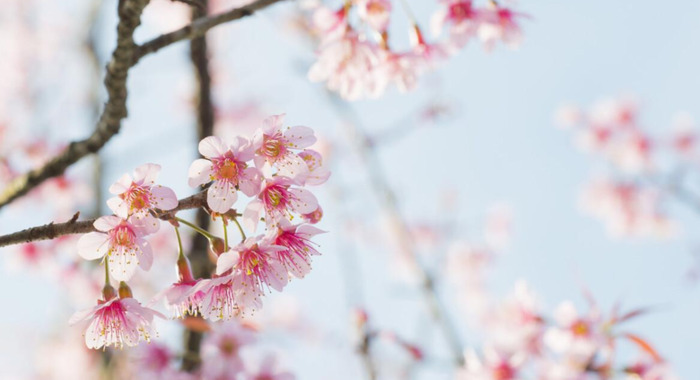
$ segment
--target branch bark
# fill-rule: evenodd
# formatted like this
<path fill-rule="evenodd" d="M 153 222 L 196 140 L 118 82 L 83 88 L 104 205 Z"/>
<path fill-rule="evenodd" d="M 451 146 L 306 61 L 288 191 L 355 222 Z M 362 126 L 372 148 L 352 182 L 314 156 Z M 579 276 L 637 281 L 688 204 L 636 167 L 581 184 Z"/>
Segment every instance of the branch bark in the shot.
<path fill-rule="evenodd" d="M 36 241 L 55 239 L 60 236 L 74 234 L 81 234 L 96 231 L 93 225 L 96 219 L 92 219 L 83 221 L 77 221 L 78 213 L 70 221 L 62 223 L 51 223 L 44 225 L 30 228 L 7 235 L 0 236 L 0 247 Z M 178 205 L 175 209 L 156 213 L 157 217 L 162 220 L 167 220 L 172 219 L 177 212 L 184 210 L 198 208 L 206 206 L 206 190 L 194 195 L 180 200 Z"/>
<path fill-rule="evenodd" d="M 119 131 L 122 121 L 127 115 L 126 101 L 127 95 L 126 82 L 129 68 L 134 65 L 133 54 L 136 47 L 133 38 L 134 31 L 140 25 L 140 17 L 149 0 L 120 0 L 118 8 L 119 20 L 117 28 L 117 45 L 107 66 L 107 71 L 104 82 L 108 94 L 108 98 L 94 131 L 87 139 L 73 142 L 61 153 L 43 166 L 18 177 L 12 181 L 0 195 L 0 208 L 18 198 L 48 179 L 60 175 L 70 166 L 86 155 L 97 152 Z"/>
<path fill-rule="evenodd" d="M 211 80 L 209 65 L 209 54 L 206 36 L 202 35 L 191 40 L 190 47 L 190 56 L 197 84 L 196 100 L 198 141 L 213 134 L 214 124 L 214 107 L 212 99 Z M 193 272 L 196 278 L 210 278 L 214 268 L 209 257 L 209 241 L 200 234 L 195 234 L 189 256 Z M 200 350 L 203 337 L 202 332 L 185 329 L 184 334 L 184 348 L 185 352 L 182 363 L 182 369 L 189 372 L 195 371 L 200 365 Z M 199 209 L 196 216 L 196 222 L 202 228 L 206 230 L 210 227 L 211 217 L 204 209 Z M 208 9 L 208 0 L 203 0 L 201 7 L 192 9 L 192 18 L 196 21 L 207 15 Z"/>
<path fill-rule="evenodd" d="M 196 18 L 191 24 L 172 32 L 160 36 L 142 44 L 136 50 L 134 56 L 134 62 L 138 62 L 144 56 L 150 54 L 179 41 L 204 36 L 207 31 L 214 27 L 230 21 L 237 20 L 252 15 L 257 11 L 284 0 L 258 0 L 248 5 L 244 6 L 213 16 Z"/>
<path fill-rule="evenodd" d="M 186 39 L 191 39 L 202 36 L 210 29 L 223 23 L 249 16 L 257 11 L 282 0 L 259 0 L 246 6 L 234 9 L 221 14 L 209 17 L 199 17 L 190 25 L 171 33 L 165 34 L 139 46 L 134 43 L 133 36 L 135 30 L 140 24 L 140 17 L 149 0 L 119 0 L 118 12 L 119 18 L 117 29 L 117 45 L 107 66 L 107 72 L 104 82 L 109 96 L 93 133 L 86 139 L 72 142 L 65 150 L 40 167 L 15 178 L 0 194 L 0 208 L 23 196 L 46 180 L 63 174 L 65 170 L 85 156 L 98 152 L 120 129 L 122 120 L 127 117 L 126 101 L 127 97 L 127 78 L 129 69 L 145 56 L 171 44 Z"/>

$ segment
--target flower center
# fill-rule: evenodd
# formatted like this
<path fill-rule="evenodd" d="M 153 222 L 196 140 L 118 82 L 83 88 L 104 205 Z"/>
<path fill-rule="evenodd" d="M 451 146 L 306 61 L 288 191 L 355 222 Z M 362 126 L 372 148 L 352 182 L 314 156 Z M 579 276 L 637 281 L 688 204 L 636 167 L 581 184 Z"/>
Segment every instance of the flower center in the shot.
<path fill-rule="evenodd" d="M 584 337 L 588 335 L 590 330 L 588 324 L 584 321 L 580 320 L 576 322 L 571 326 L 571 330 L 574 335 L 580 337 Z"/>
<path fill-rule="evenodd" d="M 471 3 L 467 1 L 468 2 L 461 2 L 451 5 L 449 9 L 450 18 L 451 18 L 459 22 L 463 21 L 471 17 L 472 14 Z"/>
<path fill-rule="evenodd" d="M 286 193 L 285 189 L 279 186 L 274 186 L 267 189 L 265 193 L 266 202 L 272 207 L 276 207 L 283 203 L 286 197 Z"/>
<path fill-rule="evenodd" d="M 131 209 L 142 210 L 140 209 L 148 208 L 150 204 L 150 191 L 146 188 L 142 186 L 136 185 L 132 185 L 132 187 L 126 192 L 121 195 L 122 199 L 126 200 L 130 205 Z"/>
<path fill-rule="evenodd" d="M 282 144 L 279 140 L 274 138 L 266 139 L 266 140 L 263 146 L 263 154 L 268 157 L 273 158 L 278 157 L 282 150 Z"/>
<path fill-rule="evenodd" d="M 220 165 L 217 171 L 217 175 L 219 179 L 223 179 L 234 180 L 237 178 L 238 172 L 238 166 L 236 162 L 230 158 L 226 158 Z"/>
<path fill-rule="evenodd" d="M 114 240 L 117 245 L 129 247 L 134 244 L 134 235 L 132 231 L 128 227 L 124 225 L 120 225 L 114 229 Z"/>
<path fill-rule="evenodd" d="M 514 378 L 515 372 L 510 365 L 506 363 L 502 363 L 497 367 L 493 369 L 492 375 L 494 380 L 510 380 Z"/>

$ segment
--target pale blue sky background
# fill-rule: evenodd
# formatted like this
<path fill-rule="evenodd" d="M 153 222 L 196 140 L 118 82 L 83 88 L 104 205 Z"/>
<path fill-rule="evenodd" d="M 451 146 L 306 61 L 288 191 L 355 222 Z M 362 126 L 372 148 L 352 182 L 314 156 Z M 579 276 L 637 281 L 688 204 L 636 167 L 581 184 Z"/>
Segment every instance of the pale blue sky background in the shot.
<path fill-rule="evenodd" d="M 522 1 L 519 7 L 533 17 L 522 23 L 526 39 L 517 53 L 499 47 L 489 55 L 473 44 L 449 61 L 415 93 L 402 96 L 393 92 L 376 101 L 355 104 L 368 129 L 381 128 L 405 117 L 405 111 L 422 103 L 435 92 L 427 82 L 439 82 L 439 96 L 457 105 L 457 115 L 440 128 L 420 130 L 381 149 L 381 155 L 405 213 L 411 220 L 434 214 L 434 206 L 445 187 L 458 189 L 462 221 L 476 222 L 494 202 L 507 202 L 514 211 L 514 234 L 510 250 L 498 260 L 493 275 L 494 290 L 505 293 L 517 279 L 524 278 L 541 294 L 550 311 L 561 300 L 572 299 L 583 306 L 579 288 L 585 283 L 606 309 L 621 298 L 627 306 L 661 305 L 658 311 L 629 324 L 655 344 L 686 380 L 700 376 L 695 355 L 700 349 L 700 293 L 696 285 L 689 285 L 683 277 L 693 263 L 690 250 L 698 240 L 694 233 L 700 217 L 680 206 L 672 209 L 682 220 L 685 234 L 670 241 L 610 239 L 600 222 L 582 214 L 576 204 L 581 187 L 593 171 L 592 161 L 573 147 L 568 134 L 553 127 L 552 114 L 565 101 L 588 105 L 600 97 L 632 92 L 642 98 L 644 123 L 658 132 L 668 128 L 674 113 L 685 110 L 699 117 L 700 3 L 691 1 L 594 1 Z M 191 118 L 172 94 L 186 94 L 190 72 L 185 60 L 185 45 L 180 44 L 140 63 L 130 80 L 130 115 L 121 133 L 108 145 L 104 156 L 112 160 L 105 177 L 110 180 L 146 161 L 160 162 L 164 165 L 162 182 L 187 195 L 186 171 L 193 154 Z M 298 70 L 310 57 L 306 47 L 278 25 L 282 5 L 273 11 L 224 29 L 224 34 L 231 33 L 226 54 L 235 77 L 230 97 L 241 101 L 251 97 L 262 100 L 270 113 L 286 112 L 289 123 L 310 125 L 326 136 L 338 135 L 338 121 L 318 85 L 309 84 Z M 337 331 L 339 345 L 347 334 L 348 318 L 338 256 L 348 244 L 337 224 L 334 201 L 324 194 L 325 228 L 332 231 L 320 239 L 325 255 L 317 259 L 311 276 L 288 286 L 288 292 L 301 298 L 312 319 Z M 389 326 L 418 341 L 426 338 L 416 329 L 424 319 L 416 309 L 421 303 L 385 276 L 389 256 L 381 249 L 370 249 L 358 242 L 351 244 L 362 251 L 362 282 L 369 312 L 378 316 L 377 324 Z M 17 339 L 18 333 L 47 320 L 46 313 L 60 306 L 49 285 L 33 277 L 6 275 L 0 277 L 0 297 L 12 312 L 1 313 L 2 336 Z M 360 367 L 347 371 L 337 352 L 311 348 L 293 355 L 297 372 L 302 379 L 326 379 L 341 371 L 352 379 Z M 375 199 L 368 197 L 363 174 L 349 162 L 334 173 L 334 184 L 355 184 L 354 211 L 365 207 L 369 225 L 377 225 Z M 413 6 L 425 26 L 435 2 L 422 0 Z M 11 368 L 17 364 L 26 350 L 0 352 Z M 15 228 L 14 221 L 0 221 L 2 232 Z M 104 37 L 112 41 L 111 29 Z"/>

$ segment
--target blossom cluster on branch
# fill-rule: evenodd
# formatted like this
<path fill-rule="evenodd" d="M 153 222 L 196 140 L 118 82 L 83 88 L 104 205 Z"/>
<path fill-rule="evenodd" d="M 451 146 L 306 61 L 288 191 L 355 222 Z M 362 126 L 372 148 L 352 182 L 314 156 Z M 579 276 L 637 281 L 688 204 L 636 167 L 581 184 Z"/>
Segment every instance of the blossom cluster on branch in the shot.
<path fill-rule="evenodd" d="M 409 30 L 410 48 L 404 51 L 395 49 L 390 40 L 389 26 L 393 16 L 394 1 L 388 0 L 346 0 L 338 10 L 320 4 L 312 10 L 311 32 L 319 37 L 320 43 L 317 53 L 317 60 L 307 74 L 312 82 L 325 82 L 329 90 L 336 92 L 346 100 L 380 97 L 392 83 L 403 93 L 415 88 L 420 75 L 434 68 L 441 62 L 461 49 L 474 38 L 480 39 L 487 50 L 492 49 L 499 40 L 510 47 L 516 47 L 520 42 L 522 33 L 518 22 L 525 15 L 493 1 L 479 7 L 471 0 L 442 0 L 438 9 L 432 17 L 431 29 L 438 42 L 429 42 L 408 8 L 407 2 L 399 2 L 408 15 L 410 26 Z M 440 39 L 446 30 L 447 38 Z"/>
<path fill-rule="evenodd" d="M 584 151 L 600 158 L 605 167 L 605 174 L 594 179 L 586 188 L 583 199 L 583 205 L 587 211 L 604 222 L 609 232 L 616 235 L 629 236 L 655 236 L 664 237 L 674 234 L 678 229 L 676 221 L 668 214 L 667 199 L 672 198 L 688 203 L 691 208 L 697 209 L 698 203 L 691 181 L 700 159 L 697 141 L 698 135 L 691 117 L 686 114 L 678 114 L 669 132 L 662 134 L 654 133 L 644 126 L 645 122 L 640 118 L 639 102 L 632 96 L 622 96 L 617 98 L 602 100 L 593 105 L 590 110 L 585 111 L 573 106 L 562 107 L 556 114 L 557 123 L 573 132 L 576 143 Z"/>
<path fill-rule="evenodd" d="M 158 295 L 176 316 L 199 315 L 212 321 L 232 319 L 242 313 L 250 313 L 262 306 L 262 296 L 271 289 L 282 291 L 291 276 L 303 278 L 311 270 L 311 256 L 320 254 L 311 238 L 323 231 L 311 225 L 321 220 L 322 212 L 314 195 L 304 187 L 323 184 L 331 174 L 322 165 L 322 156 L 309 148 L 315 141 L 313 130 L 304 126 L 284 127 L 282 114 L 265 119 L 264 125 L 250 141 L 239 136 L 230 144 L 215 136 L 204 138 L 199 145 L 199 151 L 205 158 L 194 161 L 189 170 L 189 184 L 193 187 L 207 185 L 207 209 L 213 219 L 222 221 L 224 236 L 220 238 L 183 219 L 174 216 L 170 219 L 178 238 L 179 254 L 176 265 L 180 279 Z M 115 196 L 106 202 L 115 215 L 99 217 L 93 225 L 97 231 L 84 234 L 78 242 L 78 253 L 87 260 L 101 259 L 105 267 L 105 285 L 96 307 L 75 314 L 70 322 L 90 322 L 84 339 L 89 348 L 133 346 L 142 340 L 149 341 L 153 333 L 153 319 L 163 315 L 135 300 L 128 284 L 138 268 L 148 272 L 153 263 L 153 252 L 147 237 L 160 229 L 159 216 L 177 207 L 178 201 L 174 191 L 155 183 L 160 165 L 146 164 L 135 169 L 133 176 L 126 174 L 109 188 Z M 193 276 L 189 261 L 184 254 L 178 228 L 180 224 L 188 225 L 209 239 L 217 270 L 212 278 L 200 279 Z M 229 246 L 227 227 L 231 222 L 237 226 L 241 237 L 240 244 Z M 251 198 L 242 215 L 232 208 L 237 204 L 239 192 Z M 266 225 L 264 233 L 247 237 L 244 225 L 250 234 L 255 234 L 261 221 Z M 118 291 L 112 286 L 111 279 L 119 282 Z"/>

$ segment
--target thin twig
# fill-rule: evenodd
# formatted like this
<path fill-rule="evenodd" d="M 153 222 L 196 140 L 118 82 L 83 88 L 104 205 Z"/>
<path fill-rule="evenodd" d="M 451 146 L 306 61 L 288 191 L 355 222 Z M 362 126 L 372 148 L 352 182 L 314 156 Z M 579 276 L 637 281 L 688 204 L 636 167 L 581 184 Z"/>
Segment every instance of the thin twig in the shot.
<path fill-rule="evenodd" d="M 92 219 L 83 221 L 77 221 L 75 216 L 70 221 L 62 223 L 51 223 L 44 225 L 30 228 L 7 235 L 0 236 L 0 247 L 16 244 L 26 243 L 34 241 L 47 240 L 53 239 L 61 236 L 75 234 L 81 234 L 96 231 L 93 225 L 96 219 Z M 192 196 L 180 200 L 178 206 L 172 210 L 156 212 L 156 215 L 159 219 L 166 220 L 172 219 L 177 212 L 184 210 L 198 208 L 205 206 L 206 202 L 206 192 L 201 192 Z"/>
<path fill-rule="evenodd" d="M 129 68 L 133 65 L 133 58 L 136 45 L 133 40 L 133 33 L 140 23 L 140 15 L 150 0 L 120 0 L 119 5 L 119 22 L 117 28 L 117 45 L 107 66 L 104 83 L 108 94 L 108 98 L 94 131 L 91 136 L 83 140 L 72 142 L 65 150 L 42 166 L 16 178 L 0 193 L 0 208 L 8 204 L 26 193 L 46 180 L 61 175 L 70 166 L 83 157 L 98 151 L 120 130 L 121 122 L 127 115 L 126 101 L 127 97 L 126 82 Z"/>
<path fill-rule="evenodd" d="M 117 45 L 107 66 L 107 71 L 104 82 L 108 94 L 108 98 L 93 133 L 88 138 L 70 143 L 67 148 L 42 166 L 19 176 L 9 183 L 0 194 L 0 209 L 14 200 L 24 195 L 48 179 L 62 175 L 66 169 L 84 157 L 97 152 L 120 130 L 122 120 L 127 117 L 126 101 L 127 97 L 126 83 L 129 70 L 143 57 L 176 42 L 187 39 L 192 39 L 203 36 L 208 30 L 218 25 L 246 17 L 257 11 L 282 0 L 260 0 L 215 16 L 198 18 L 189 25 L 174 32 L 162 35 L 140 46 L 134 43 L 133 35 L 140 22 L 140 15 L 150 0 L 119 0 L 119 22 L 117 28 Z"/>
<path fill-rule="evenodd" d="M 134 56 L 134 62 L 138 62 L 144 56 L 155 52 L 174 43 L 184 40 L 197 38 L 203 36 L 206 32 L 212 28 L 227 22 L 240 19 L 252 15 L 257 11 L 284 0 L 257 0 L 251 4 L 230 10 L 226 12 L 213 16 L 197 18 L 190 24 L 175 31 L 160 36 L 142 44 L 136 50 Z"/>
<path fill-rule="evenodd" d="M 380 161 L 373 146 L 361 127 L 361 122 L 354 110 L 334 95 L 329 93 L 329 98 L 340 116 L 349 123 L 345 124 L 350 128 L 355 136 L 357 149 L 363 160 L 376 194 L 380 197 L 380 201 L 392 218 L 394 223 L 398 227 L 399 239 L 403 244 L 402 249 L 408 253 L 420 278 L 421 290 L 432 317 L 440 328 L 451 351 L 454 363 L 459 366 L 464 365 L 463 347 L 456 329 L 450 320 L 445 306 L 440 300 L 432 277 L 428 271 L 421 263 L 417 253 L 414 248 L 413 237 L 402 215 L 396 200 L 395 192 L 388 183 Z"/>

